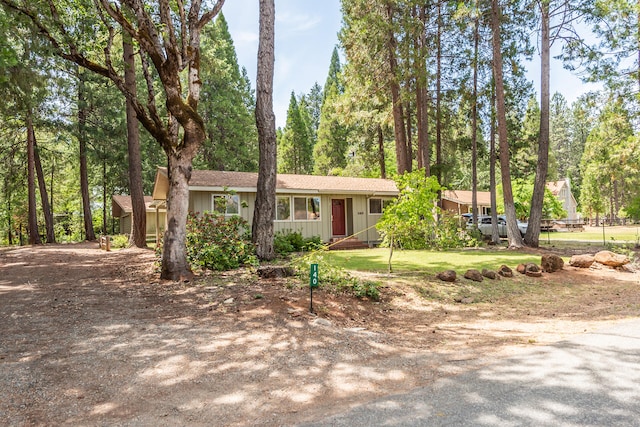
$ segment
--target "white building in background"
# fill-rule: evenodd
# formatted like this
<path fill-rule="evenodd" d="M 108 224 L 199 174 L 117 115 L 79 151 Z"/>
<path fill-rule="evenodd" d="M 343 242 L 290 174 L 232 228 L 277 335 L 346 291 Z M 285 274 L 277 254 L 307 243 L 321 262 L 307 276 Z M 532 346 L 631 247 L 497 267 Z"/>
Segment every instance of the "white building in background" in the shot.
<path fill-rule="evenodd" d="M 545 183 L 547 187 L 556 198 L 562 203 L 563 207 L 567 213 L 567 219 L 574 220 L 579 218 L 577 211 L 577 202 L 571 191 L 570 178 L 565 178 L 558 181 L 549 182 Z"/>

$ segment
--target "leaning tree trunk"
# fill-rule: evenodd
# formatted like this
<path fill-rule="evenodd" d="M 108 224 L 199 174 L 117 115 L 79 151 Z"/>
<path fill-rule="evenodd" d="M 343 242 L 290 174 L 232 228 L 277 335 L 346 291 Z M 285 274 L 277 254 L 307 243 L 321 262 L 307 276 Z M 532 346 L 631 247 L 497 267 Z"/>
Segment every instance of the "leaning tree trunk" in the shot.
<path fill-rule="evenodd" d="M 35 166 L 41 200 L 42 207 L 45 220 L 46 234 L 46 239 L 47 243 L 55 243 L 55 234 L 53 220 L 53 215 L 47 192 L 45 180 L 36 140 L 34 131 L 33 139 L 34 149 L 34 156 Z"/>
<path fill-rule="evenodd" d="M 91 241 L 96 240 L 93 225 L 88 182 L 87 151 L 86 128 L 86 118 L 87 114 L 86 109 L 84 78 L 83 73 L 79 70 L 78 77 L 78 131 L 79 149 L 80 171 L 80 182 L 83 212 L 83 218 L 86 240 Z"/>
<path fill-rule="evenodd" d="M 275 202 L 277 154 L 276 145 L 275 116 L 273 112 L 273 81 L 275 56 L 274 51 L 274 37 L 275 5 L 274 0 L 260 0 L 259 41 L 256 88 L 256 105 L 255 114 L 259 140 L 259 168 L 256 199 L 252 227 L 252 240 L 256 246 L 257 256 L 263 260 L 270 260 L 275 258 L 274 237 Z"/>
<path fill-rule="evenodd" d="M 144 197 L 142 175 L 142 166 L 138 122 L 134 108 L 130 99 L 126 98 L 127 138 L 128 144 L 129 188 L 132 204 L 132 221 L 130 239 L 130 245 L 142 248 L 146 246 L 146 208 Z M 128 90 L 134 93 L 136 92 L 135 55 L 131 40 L 131 36 L 124 31 L 123 38 L 123 53 L 125 64 L 125 84 Z"/>
<path fill-rule="evenodd" d="M 493 64 L 496 92 L 497 115 L 501 173 L 503 188 L 504 206 L 507 222 L 507 235 L 510 248 L 520 248 L 524 245 L 518 228 L 510 174 L 510 164 L 505 102 L 504 85 L 503 77 L 500 30 L 501 20 L 501 13 L 498 0 L 492 0 L 492 13 L 491 17 L 493 54 Z"/>
<path fill-rule="evenodd" d="M 525 243 L 532 247 L 539 247 L 540 224 L 541 224 L 547 173 L 548 169 L 549 146 L 550 86 L 550 40 L 549 17 L 549 0 L 541 0 L 541 100 L 539 134 L 538 159 L 527 230 L 525 237 Z"/>
<path fill-rule="evenodd" d="M 28 173 L 28 224 L 29 244 L 42 244 L 39 234 L 37 219 L 36 204 L 35 175 L 35 133 L 32 120 L 30 116 L 27 117 L 27 151 Z"/>

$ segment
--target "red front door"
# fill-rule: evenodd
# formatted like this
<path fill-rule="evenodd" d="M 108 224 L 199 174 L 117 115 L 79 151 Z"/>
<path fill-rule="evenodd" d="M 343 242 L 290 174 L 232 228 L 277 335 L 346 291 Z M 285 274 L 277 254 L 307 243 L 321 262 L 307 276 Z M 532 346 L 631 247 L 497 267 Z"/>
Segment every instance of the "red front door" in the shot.
<path fill-rule="evenodd" d="M 346 234 L 345 217 L 345 199 L 332 199 L 332 232 L 333 236 L 343 236 Z"/>

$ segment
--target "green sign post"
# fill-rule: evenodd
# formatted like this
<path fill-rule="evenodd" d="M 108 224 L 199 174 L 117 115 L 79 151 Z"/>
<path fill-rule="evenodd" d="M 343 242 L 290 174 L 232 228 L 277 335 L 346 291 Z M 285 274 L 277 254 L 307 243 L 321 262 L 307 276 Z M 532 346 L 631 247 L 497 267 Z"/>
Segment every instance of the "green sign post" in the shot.
<path fill-rule="evenodd" d="M 319 271 L 318 264 L 311 264 L 310 267 L 310 279 L 309 283 L 310 289 L 310 312 L 313 313 L 313 289 L 318 287 L 319 285 Z"/>

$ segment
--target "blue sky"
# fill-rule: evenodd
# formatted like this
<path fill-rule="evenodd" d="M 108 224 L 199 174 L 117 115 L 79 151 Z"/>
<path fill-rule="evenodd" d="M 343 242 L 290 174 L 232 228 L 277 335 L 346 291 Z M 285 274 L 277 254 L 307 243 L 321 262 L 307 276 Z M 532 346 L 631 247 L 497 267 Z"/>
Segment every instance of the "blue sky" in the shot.
<path fill-rule="evenodd" d="M 316 81 L 323 87 L 328 72 L 332 50 L 338 44 L 337 34 L 341 26 L 340 0 L 276 0 L 274 100 L 274 110 L 276 117 L 276 125 L 283 128 L 286 123 L 286 115 L 292 90 L 297 94 L 308 93 Z M 258 42 L 258 14 L 259 4 L 258 0 L 227 0 L 222 10 L 228 23 L 230 33 L 233 39 L 238 57 L 239 65 L 245 67 L 255 90 L 255 84 Z"/>
<path fill-rule="evenodd" d="M 296 94 L 307 93 L 316 81 L 322 86 L 326 78 L 333 49 L 338 43 L 337 34 L 341 27 L 340 0 L 276 0 L 276 39 L 274 89 L 274 107 L 277 127 L 284 127 L 291 93 L 293 90 Z M 255 89 L 255 85 L 258 39 L 258 0 L 227 0 L 222 10 L 228 22 L 230 32 L 235 44 L 239 64 L 246 68 Z M 560 61 L 552 60 L 551 81 L 551 93 L 558 91 L 564 95 L 569 104 L 577 99 L 581 94 L 599 87 L 594 85 L 584 85 L 579 78 L 563 68 Z M 535 57 L 533 61 L 526 63 L 529 79 L 534 81 L 534 89 L 539 93 L 539 58 Z"/>

